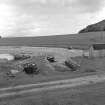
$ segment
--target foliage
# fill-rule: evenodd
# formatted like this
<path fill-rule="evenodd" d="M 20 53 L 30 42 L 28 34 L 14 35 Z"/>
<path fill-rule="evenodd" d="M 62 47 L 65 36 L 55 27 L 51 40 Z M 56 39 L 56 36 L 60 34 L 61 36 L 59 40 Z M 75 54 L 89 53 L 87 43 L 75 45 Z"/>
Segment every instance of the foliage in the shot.
<path fill-rule="evenodd" d="M 27 74 L 38 74 L 39 72 L 39 70 L 36 64 L 31 63 L 27 63 L 23 65 L 23 69 L 24 67 L 23 71 Z"/>
<path fill-rule="evenodd" d="M 18 54 L 14 55 L 14 60 L 24 60 L 30 58 L 30 56 L 28 55 L 21 54 Z"/>

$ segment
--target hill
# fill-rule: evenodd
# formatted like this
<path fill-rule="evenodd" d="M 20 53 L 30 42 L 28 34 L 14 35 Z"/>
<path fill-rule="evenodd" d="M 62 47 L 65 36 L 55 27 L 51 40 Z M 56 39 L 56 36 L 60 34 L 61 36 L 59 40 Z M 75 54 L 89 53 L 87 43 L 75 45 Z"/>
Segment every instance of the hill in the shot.
<path fill-rule="evenodd" d="M 91 25 L 89 25 L 85 28 L 79 31 L 79 33 L 94 32 L 101 31 L 105 31 L 105 20 L 103 20 L 99 22 Z"/>
<path fill-rule="evenodd" d="M 68 35 L 64 35 L 50 36 L 33 37 L 23 37 L 7 38 L 1 38 L 0 41 L 0 46 L 25 46 L 40 47 L 65 47 L 63 48 L 67 47 L 66 48 L 71 46 L 85 48 L 89 46 L 90 44 L 95 43 L 100 43 L 105 42 L 105 32 L 91 32 L 89 33 L 73 34 Z"/>

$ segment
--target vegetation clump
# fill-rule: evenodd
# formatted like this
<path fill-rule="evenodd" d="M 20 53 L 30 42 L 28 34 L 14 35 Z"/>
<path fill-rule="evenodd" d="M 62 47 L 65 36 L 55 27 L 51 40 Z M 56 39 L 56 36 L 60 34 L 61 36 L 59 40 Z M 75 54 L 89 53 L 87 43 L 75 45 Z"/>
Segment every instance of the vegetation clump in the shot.
<path fill-rule="evenodd" d="M 14 60 L 24 60 L 30 58 L 30 56 L 29 55 L 21 54 L 18 54 L 14 55 Z"/>
<path fill-rule="evenodd" d="M 25 73 L 30 75 L 31 74 L 38 74 L 39 72 L 39 70 L 36 64 L 32 63 L 27 63 L 23 65 L 23 72 L 25 72 Z"/>
<path fill-rule="evenodd" d="M 65 60 L 65 65 L 68 67 L 73 71 L 77 71 L 80 66 L 81 65 L 79 65 L 76 63 L 74 63 L 69 60 L 67 60 L 66 62 Z"/>

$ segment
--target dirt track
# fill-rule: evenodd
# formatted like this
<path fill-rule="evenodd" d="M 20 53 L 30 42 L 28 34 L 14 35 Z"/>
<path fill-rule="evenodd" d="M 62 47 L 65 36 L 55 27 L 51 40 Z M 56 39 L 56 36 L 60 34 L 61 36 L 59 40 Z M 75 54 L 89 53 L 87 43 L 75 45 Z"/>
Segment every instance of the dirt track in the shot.
<path fill-rule="evenodd" d="M 35 84 L 21 85 L 13 87 L 3 88 L 0 89 L 0 98 L 3 98 L 13 96 L 24 94 L 29 93 L 44 91 L 49 91 L 62 88 L 69 88 L 79 86 L 93 84 L 101 82 L 104 82 L 105 80 L 105 74 L 99 74 L 101 75 L 96 75 L 88 76 L 77 78 L 64 80 L 54 81 L 46 82 Z"/>

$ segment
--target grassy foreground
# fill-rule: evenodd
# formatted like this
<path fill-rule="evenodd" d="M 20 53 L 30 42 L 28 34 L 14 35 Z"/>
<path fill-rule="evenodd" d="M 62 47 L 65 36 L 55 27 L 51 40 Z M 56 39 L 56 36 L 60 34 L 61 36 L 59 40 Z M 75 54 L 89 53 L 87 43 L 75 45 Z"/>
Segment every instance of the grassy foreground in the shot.
<path fill-rule="evenodd" d="M 99 84 L 91 85 L 83 86 L 72 88 L 66 89 L 62 89 L 51 91 L 46 91 L 37 93 L 33 93 L 21 96 L 14 97 L 10 98 L 0 99 L 0 105 L 105 105 L 105 101 L 104 99 L 105 95 L 105 91 L 104 86 L 105 88 L 105 83 L 97 83 Z"/>
<path fill-rule="evenodd" d="M 101 58 L 93 58 L 93 59 L 78 57 L 74 58 L 72 58 L 76 61 L 81 65 L 79 69 L 79 70 L 74 72 L 69 69 L 62 69 L 62 67 L 56 66 L 58 67 L 54 66 L 53 70 L 52 67 L 53 67 L 52 64 L 48 64 L 45 59 L 46 58 L 42 57 L 38 56 L 40 57 L 34 57 L 34 62 L 37 64 L 40 71 L 41 72 L 37 75 L 33 75 L 35 76 L 28 75 L 26 74 L 22 71 L 14 77 L 12 78 L 5 74 L 8 72 L 12 69 L 20 69 L 15 65 L 19 63 L 17 62 L 12 61 L 14 62 L 12 62 L 0 63 L 0 87 L 16 86 L 17 85 L 28 84 L 42 82 L 50 81 L 54 80 L 58 80 L 72 78 L 84 76 L 96 74 L 105 73 L 105 68 L 104 70 L 105 66 L 104 64 L 105 62 L 105 57 Z"/>
<path fill-rule="evenodd" d="M 84 86 L 82 86 L 69 89 L 64 89 L 53 91 L 48 91 L 32 94 L 28 94 L 24 96 L 12 97 L 13 98 L 4 99 L 0 99 L 0 105 L 105 105 L 105 98 L 104 100 L 105 95 L 105 91 L 104 86 L 105 88 L 105 83 L 97 83 L 99 84 Z M 8 78 L 5 74 L 11 69 L 15 69 L 15 66 L 12 66 L 17 62 L 12 62 L 0 63 L 0 88 L 4 87 L 20 85 L 21 84 L 25 84 L 41 82 L 47 81 L 64 79 L 71 78 L 79 77 L 83 76 L 96 74 L 105 73 L 105 57 L 101 58 L 93 58 L 91 59 L 79 57 L 73 58 L 74 60 L 78 62 L 81 66 L 79 70 L 75 72 L 69 71 L 62 72 L 61 69 L 62 68 L 55 68 L 55 70 L 52 70 L 50 66 L 46 66 L 45 58 L 44 60 L 43 57 L 35 57 L 35 61 L 40 69 L 41 71 L 42 72 L 38 75 L 32 76 L 26 75 L 26 74 L 22 72 L 18 74 L 15 78 Z M 101 32 L 96 32 L 98 33 L 90 33 L 74 35 L 54 36 L 43 37 L 39 37 L 33 38 L 34 37 L 26 38 L 6 38 L 0 39 L 0 46 L 30 46 L 59 47 L 63 47 L 67 48 L 71 46 L 82 49 L 83 48 L 88 48 L 89 45 L 93 43 L 101 43 L 105 41 L 105 34 Z"/>

